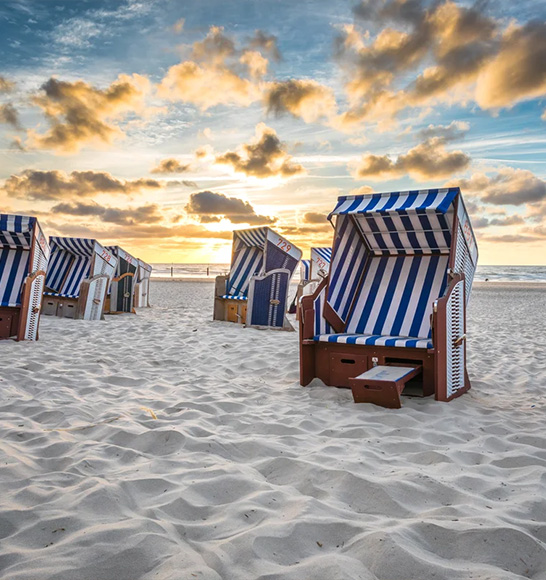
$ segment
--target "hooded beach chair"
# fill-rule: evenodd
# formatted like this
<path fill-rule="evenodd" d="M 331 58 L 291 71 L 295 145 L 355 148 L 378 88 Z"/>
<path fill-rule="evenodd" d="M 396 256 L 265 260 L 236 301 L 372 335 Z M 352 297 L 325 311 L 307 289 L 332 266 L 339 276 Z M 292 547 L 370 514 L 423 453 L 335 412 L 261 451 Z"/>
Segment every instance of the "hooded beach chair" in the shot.
<path fill-rule="evenodd" d="M 138 260 L 118 246 L 107 246 L 106 249 L 112 253 L 117 259 L 116 269 L 110 284 L 109 293 L 106 300 L 105 312 L 112 313 L 127 313 L 134 312 L 133 304 L 134 302 L 134 292 L 138 267 Z"/>
<path fill-rule="evenodd" d="M 44 285 L 49 256 L 49 248 L 45 237 L 35 217 L 16 215 L 0 214 L 0 339 L 14 337 L 18 340 L 37 340 L 40 312 L 42 304 Z"/>
<path fill-rule="evenodd" d="M 139 259 L 138 261 L 137 276 L 134 292 L 134 304 L 135 308 L 142 307 L 150 307 L 149 294 L 150 279 L 152 271 L 152 266 Z"/>
<path fill-rule="evenodd" d="M 43 314 L 61 317 L 91 320 L 98 320 L 103 319 L 106 294 L 117 265 L 117 258 L 97 241 L 93 239 L 61 237 L 50 237 L 50 246 L 51 254 L 46 279 L 45 297 L 42 310 Z"/>
<path fill-rule="evenodd" d="M 328 219 L 335 219 L 335 234 L 329 276 L 323 280 L 313 295 L 303 297 L 300 306 L 300 383 L 305 386 L 316 376 L 328 386 L 351 387 L 355 402 L 370 402 L 399 409 L 401 393 L 405 386 L 423 396 L 434 394 L 437 400 L 449 401 L 471 388 L 466 369 L 466 309 L 478 256 L 476 242 L 459 188 L 450 188 L 341 197 Z"/>
<path fill-rule="evenodd" d="M 332 248 L 327 247 L 325 248 L 311 248 L 309 260 L 301 260 L 300 265 L 300 280 L 296 293 L 295 304 L 299 303 L 303 295 L 312 294 L 320 282 L 328 273 L 331 259 Z M 296 310 L 297 318 L 299 320 L 299 310 Z"/>
<path fill-rule="evenodd" d="M 286 318 L 287 298 L 290 281 L 301 257 L 301 250 L 269 228 L 264 227 L 244 230 L 238 230 L 233 233 L 232 257 L 230 271 L 227 276 L 216 277 L 215 294 L 214 319 L 242 323 L 248 326 L 274 328 L 287 330 L 292 328 Z"/>

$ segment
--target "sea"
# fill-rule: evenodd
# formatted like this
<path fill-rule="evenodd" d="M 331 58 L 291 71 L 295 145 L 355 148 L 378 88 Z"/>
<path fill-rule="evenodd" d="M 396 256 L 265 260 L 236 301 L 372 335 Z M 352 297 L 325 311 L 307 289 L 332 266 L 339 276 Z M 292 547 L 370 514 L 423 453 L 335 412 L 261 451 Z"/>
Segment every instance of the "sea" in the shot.
<path fill-rule="evenodd" d="M 517 282 L 533 282 L 546 283 L 546 266 L 515 266 L 511 265 L 503 266 L 498 266 L 478 265 L 474 281 Z M 229 272 L 229 264 L 194 264 L 172 263 L 159 263 L 152 264 L 153 268 L 152 277 L 157 278 L 212 278 Z M 295 271 L 294 281 L 297 281 L 299 277 L 299 268 Z"/>

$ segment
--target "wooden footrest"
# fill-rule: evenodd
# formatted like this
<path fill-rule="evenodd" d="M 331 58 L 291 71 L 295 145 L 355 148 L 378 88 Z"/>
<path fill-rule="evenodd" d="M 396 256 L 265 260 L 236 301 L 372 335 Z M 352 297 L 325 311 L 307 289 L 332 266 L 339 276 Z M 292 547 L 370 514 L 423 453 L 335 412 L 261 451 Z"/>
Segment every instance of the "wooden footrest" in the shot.
<path fill-rule="evenodd" d="M 422 370 L 422 365 L 416 366 L 376 366 L 354 378 L 349 379 L 349 383 L 351 387 L 355 403 L 371 403 L 388 408 L 401 408 L 401 403 L 400 396 L 406 383 L 419 374 Z"/>

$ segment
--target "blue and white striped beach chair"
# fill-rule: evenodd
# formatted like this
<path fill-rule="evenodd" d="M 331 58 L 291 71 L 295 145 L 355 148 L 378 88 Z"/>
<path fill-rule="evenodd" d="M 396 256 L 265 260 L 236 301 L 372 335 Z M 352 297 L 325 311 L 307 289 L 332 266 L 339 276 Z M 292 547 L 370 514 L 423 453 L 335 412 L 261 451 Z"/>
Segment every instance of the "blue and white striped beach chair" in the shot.
<path fill-rule="evenodd" d="M 449 188 L 340 197 L 329 219 L 335 219 L 335 234 L 329 275 L 319 286 L 313 295 L 304 297 L 300 306 L 300 382 L 306 386 L 315 376 L 330 386 L 352 387 L 356 402 L 368 401 L 392 407 L 400 407 L 400 393 L 408 381 L 424 395 L 435 394 L 436 399 L 448 401 L 471 388 L 466 369 L 466 307 L 478 258 L 476 242 L 459 188 Z M 400 367 L 396 372 L 391 368 L 370 371 L 375 366 Z"/>
<path fill-rule="evenodd" d="M 133 304 L 134 300 L 134 292 L 136 283 L 138 266 L 138 259 L 134 257 L 119 246 L 108 246 L 105 248 L 116 257 L 117 261 L 115 272 L 111 281 L 107 298 L 105 310 L 108 313 L 127 313 L 134 312 Z"/>
<path fill-rule="evenodd" d="M 150 307 L 149 295 L 150 289 L 149 289 L 152 270 L 152 266 L 139 259 L 138 261 L 137 278 L 134 291 L 134 308 L 145 307 Z"/>
<path fill-rule="evenodd" d="M 242 323 L 248 326 L 284 329 L 292 329 L 286 318 L 287 297 L 290 280 L 301 258 L 301 251 L 291 243 L 268 227 L 234 231 L 231 266 L 229 276 L 220 276 L 216 278 L 214 319 Z"/>
<path fill-rule="evenodd" d="M 323 247 L 319 248 L 310 248 L 310 260 L 302 260 L 300 264 L 300 281 L 297 290 L 294 304 L 298 303 L 304 295 L 312 294 L 320 282 L 328 273 L 330 265 L 332 249 L 328 247 Z M 299 321 L 299 310 L 296 310 L 296 317 Z"/>
<path fill-rule="evenodd" d="M 27 216 L 0 214 L 0 339 L 14 337 L 18 340 L 37 340 L 40 311 L 42 303 L 45 278 L 49 256 L 49 248 L 44 235 L 36 218 Z"/>
<path fill-rule="evenodd" d="M 110 281 L 114 274 L 117 263 L 117 258 L 97 241 L 93 239 L 61 237 L 50 237 L 50 246 L 51 254 L 46 279 L 46 288 L 43 309 L 43 314 L 69 318 L 75 318 L 89 320 L 103 320 L 106 295 Z"/>

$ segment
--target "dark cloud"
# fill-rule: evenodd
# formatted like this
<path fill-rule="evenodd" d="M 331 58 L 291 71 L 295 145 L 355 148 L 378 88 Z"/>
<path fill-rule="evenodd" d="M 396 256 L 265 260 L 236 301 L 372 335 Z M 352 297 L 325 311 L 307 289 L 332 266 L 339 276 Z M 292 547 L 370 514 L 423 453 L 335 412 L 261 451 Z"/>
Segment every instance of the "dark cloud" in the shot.
<path fill-rule="evenodd" d="M 94 216 L 100 218 L 102 222 L 112 223 L 120 225 L 131 225 L 154 224 L 159 222 L 164 218 L 159 212 L 159 207 L 155 204 L 150 204 L 142 206 L 124 209 L 106 206 L 94 202 L 92 203 L 61 203 L 56 205 L 51 209 L 51 213 L 58 213 L 77 216 L 88 217 Z"/>
<path fill-rule="evenodd" d="M 470 157 L 461 151 L 446 151 L 442 140 L 438 138 L 432 138 L 414 147 L 405 154 L 399 155 L 395 162 L 388 156 L 379 156 L 371 154 L 364 155 L 355 172 L 355 177 L 360 178 L 378 179 L 389 178 L 406 174 L 420 180 L 426 180 L 430 178 L 446 177 L 458 172 L 464 171 L 470 164 Z"/>
<path fill-rule="evenodd" d="M 312 80 L 303 80 L 292 79 L 284 81 L 270 82 L 264 96 L 264 103 L 268 112 L 277 115 L 288 113 L 296 117 L 300 117 L 307 122 L 314 122 L 322 118 L 331 118 L 336 112 L 336 102 L 332 89 Z"/>
<path fill-rule="evenodd" d="M 151 170 L 151 173 L 155 174 L 176 173 L 183 173 L 189 171 L 191 167 L 191 164 L 182 164 L 177 160 L 173 158 L 168 158 L 160 161 L 158 165 Z"/>
<path fill-rule="evenodd" d="M 292 161 L 292 157 L 283 149 L 283 145 L 274 130 L 261 123 L 256 128 L 256 137 L 253 143 L 242 145 L 239 152 L 228 152 L 215 158 L 215 162 L 232 166 L 235 171 L 246 175 L 264 178 L 273 176 L 290 177 L 305 173 L 304 167 Z"/>
<path fill-rule="evenodd" d="M 259 225 L 272 224 L 276 222 L 276 218 L 256 214 L 255 210 L 250 203 L 234 197 L 229 197 L 223 194 L 209 191 L 204 191 L 196 193 L 190 195 L 189 203 L 184 207 L 187 213 L 193 215 L 197 215 L 202 223 L 212 223 L 220 221 L 222 217 L 226 218 L 233 223 L 246 223 L 250 225 Z"/>
<path fill-rule="evenodd" d="M 463 191 L 476 195 L 484 202 L 497 205 L 512 205 L 537 204 L 546 200 L 546 182 L 528 170 L 508 168 L 503 168 L 496 174 L 491 176 L 481 173 L 473 174 L 470 179 L 457 180 L 449 183 L 459 185 Z"/>
<path fill-rule="evenodd" d="M 274 60 L 279 61 L 281 60 L 281 55 L 277 43 L 277 37 L 274 35 L 270 35 L 261 30 L 256 30 L 253 37 L 249 41 L 248 45 L 250 49 L 257 49 L 262 50 L 269 54 Z"/>
<path fill-rule="evenodd" d="M 64 153 L 75 153 L 85 144 L 110 145 L 115 138 L 124 137 L 123 131 L 113 122 L 130 112 L 143 110 L 143 99 L 149 88 L 149 80 L 137 74 L 131 76 L 120 75 L 117 80 L 104 90 L 94 87 L 83 81 L 67 82 L 51 78 L 42 85 L 40 94 L 33 98 L 33 103 L 42 109 L 51 127 L 45 134 L 29 131 L 30 145 L 39 149 L 52 149 Z"/>
<path fill-rule="evenodd" d="M 105 172 L 83 171 L 74 171 L 69 174 L 56 170 L 45 171 L 28 169 L 19 175 L 12 175 L 4 182 L 3 190 L 11 197 L 39 200 L 56 200 L 74 197 L 87 197 L 102 193 L 116 195 L 130 195 L 148 189 L 159 189 L 163 187 L 162 183 L 152 179 L 122 180 L 115 178 L 110 174 Z"/>
<path fill-rule="evenodd" d="M 155 243 L 160 244 L 162 240 L 175 238 L 186 239 L 208 239 L 231 240 L 233 235 L 231 231 L 211 231 L 201 226 L 194 224 L 167 226 L 156 224 L 147 225 L 135 224 L 128 227 L 124 225 L 118 225 L 105 229 L 76 224 L 58 223 L 51 221 L 44 221 L 43 226 L 49 231 L 56 231 L 59 235 L 81 237 L 89 237 L 115 241 L 130 240 L 142 240 L 145 244 Z"/>
<path fill-rule="evenodd" d="M 0 105 L 0 123 L 7 124 L 18 130 L 22 129 L 19 119 L 18 113 L 12 103 L 8 103 Z"/>

